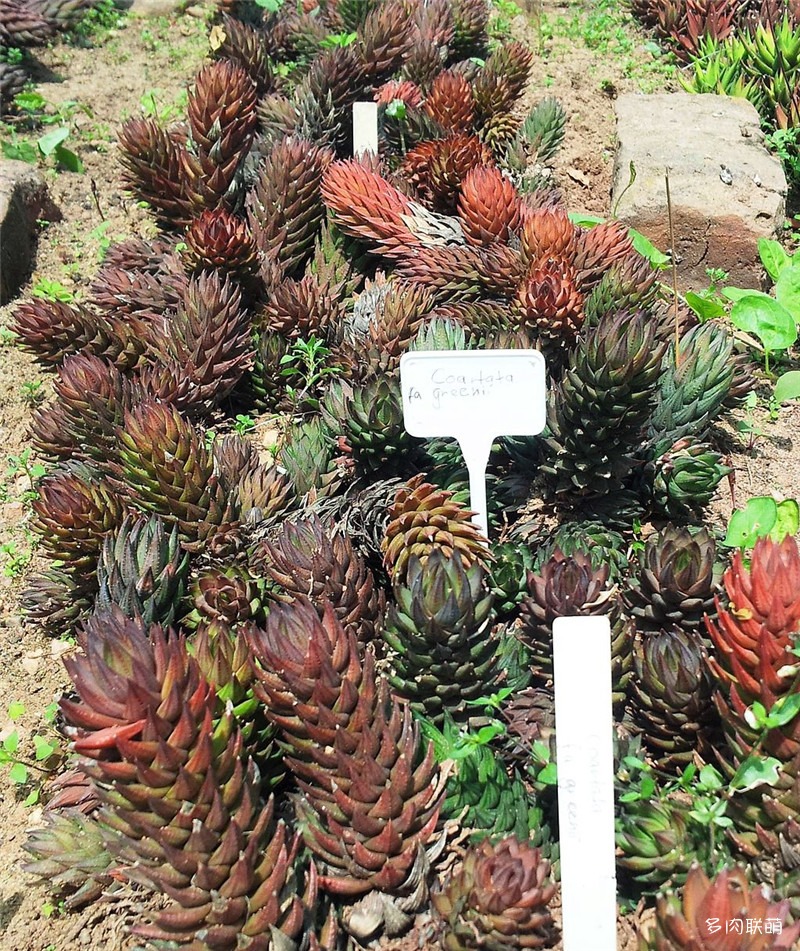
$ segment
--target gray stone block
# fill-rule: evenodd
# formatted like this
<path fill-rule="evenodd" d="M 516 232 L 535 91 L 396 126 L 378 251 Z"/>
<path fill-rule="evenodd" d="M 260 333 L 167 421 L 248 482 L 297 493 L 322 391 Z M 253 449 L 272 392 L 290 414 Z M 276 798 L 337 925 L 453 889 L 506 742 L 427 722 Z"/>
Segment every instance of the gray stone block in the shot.
<path fill-rule="evenodd" d="M 719 267 L 729 272 L 731 284 L 758 287 L 761 272 L 756 245 L 759 237 L 772 237 L 784 221 L 787 184 L 780 161 L 766 150 L 756 109 L 746 99 L 678 93 L 646 95 L 625 94 L 616 100 L 618 149 L 616 155 L 611 206 L 620 220 L 642 232 L 663 250 L 670 246 L 664 169 L 668 168 L 679 280 L 682 287 L 698 289 L 708 285 L 706 268 Z M 636 181 L 626 192 L 632 161 L 636 171 Z"/>
<path fill-rule="evenodd" d="M 0 160 L 0 305 L 12 300 L 32 271 L 39 218 L 54 221 L 60 219 L 60 214 L 50 198 L 45 182 L 35 167 L 21 161 Z"/>

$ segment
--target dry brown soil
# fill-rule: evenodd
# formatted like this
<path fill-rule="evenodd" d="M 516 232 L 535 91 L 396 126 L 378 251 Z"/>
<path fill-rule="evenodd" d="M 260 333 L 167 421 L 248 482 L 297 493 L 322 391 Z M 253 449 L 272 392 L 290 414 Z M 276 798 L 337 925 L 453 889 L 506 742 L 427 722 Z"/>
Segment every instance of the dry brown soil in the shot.
<path fill-rule="evenodd" d="M 41 54 L 42 63 L 54 74 L 39 89 L 52 104 L 73 100 L 89 107 L 91 115 L 77 114 L 70 143 L 85 163 L 85 175 L 47 172 L 52 194 L 64 217 L 42 231 L 32 285 L 42 278 L 58 281 L 78 293 L 99 264 L 100 237 L 94 230 L 107 221 L 107 238 L 152 233 L 152 226 L 118 186 L 114 131 L 122 117 L 136 112 L 146 91 L 158 89 L 157 100 L 163 107 L 172 104 L 195 72 L 205 52 L 206 26 L 200 19 L 185 16 L 147 21 L 132 18 L 96 50 L 60 45 Z M 547 93 L 558 95 L 570 118 L 565 139 L 556 164 L 557 181 L 571 209 L 607 214 L 614 146 L 613 93 L 658 86 L 644 36 L 627 26 L 631 49 L 619 59 L 602 50 L 587 48 L 581 38 L 549 37 L 549 26 L 559 21 L 577 25 L 592 5 L 585 0 L 570 6 L 548 2 L 534 11 L 533 27 L 524 16 L 514 20 L 513 29 L 539 51 L 526 106 Z M 13 729 L 4 712 L 12 701 L 24 702 L 26 712 L 17 723 L 27 753 L 33 733 L 49 731 L 41 716 L 67 684 L 59 657 L 72 646 L 44 638 L 34 627 L 21 623 L 17 601 L 28 571 L 37 569 L 35 552 L 29 566 L 14 570 L 15 558 L 25 559 L 33 542 L 26 528 L 31 514 L 21 495 L 30 487 L 26 474 L 14 471 L 14 458 L 24 451 L 32 406 L 24 385 L 44 381 L 39 396 L 50 393 L 50 376 L 41 373 L 27 354 L 7 342 L 0 342 L 0 547 L 0 628 L 0 739 Z M 81 913 L 65 913 L 54 905 L 46 890 L 19 869 L 26 830 L 40 823 L 40 808 L 22 804 L 31 787 L 21 790 L 8 781 L 5 769 L 0 769 L 0 951 L 71 951 L 87 947 L 97 951 L 120 951 L 134 947 L 124 928 L 137 914 L 136 896 L 125 894 L 110 904 L 96 904 Z M 736 499 L 772 492 L 784 497 L 800 497 L 800 474 L 796 444 L 800 434 L 800 405 L 769 421 L 765 409 L 755 410 L 754 423 L 762 432 L 751 449 L 730 423 L 723 426 L 736 472 Z M 402 951 L 430 946 L 430 922 L 423 917 L 409 937 L 387 946 Z M 633 917 L 619 920 L 619 948 L 635 951 Z M 721 520 L 732 508 L 727 487 L 713 508 Z M 0 310 L 0 325 L 8 323 L 13 305 Z M 536 30 L 536 17 L 542 17 L 543 32 Z"/>

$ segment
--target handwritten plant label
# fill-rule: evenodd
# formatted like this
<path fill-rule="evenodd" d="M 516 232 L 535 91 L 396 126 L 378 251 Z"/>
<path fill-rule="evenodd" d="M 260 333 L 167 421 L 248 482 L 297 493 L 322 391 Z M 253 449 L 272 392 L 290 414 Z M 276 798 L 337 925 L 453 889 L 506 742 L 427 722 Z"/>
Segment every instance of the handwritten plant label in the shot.
<path fill-rule="evenodd" d="M 617 946 L 614 814 L 614 778 L 611 685 L 611 635 L 609 618 L 604 617 L 559 617 L 553 621 L 553 647 L 560 854 L 564 951 L 615 951 Z"/>
<path fill-rule="evenodd" d="M 476 513 L 474 520 L 484 533 L 488 533 L 485 475 L 492 444 L 497 437 L 535 435 L 541 432 L 546 423 L 546 386 L 544 357 L 536 350 L 466 350 L 462 351 L 420 351 L 403 354 L 400 364 L 402 401 L 406 431 L 417 437 L 453 437 L 458 440 L 469 472 L 471 507 Z"/>
<path fill-rule="evenodd" d="M 364 101 L 353 103 L 352 117 L 353 121 L 353 155 L 357 157 L 367 152 L 378 153 L 378 106 L 376 102 Z"/>

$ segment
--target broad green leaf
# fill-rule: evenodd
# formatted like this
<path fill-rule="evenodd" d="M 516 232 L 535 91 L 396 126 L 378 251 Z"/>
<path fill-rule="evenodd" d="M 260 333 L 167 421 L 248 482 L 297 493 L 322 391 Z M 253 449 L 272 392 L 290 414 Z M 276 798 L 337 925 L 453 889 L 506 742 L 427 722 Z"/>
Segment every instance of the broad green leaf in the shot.
<path fill-rule="evenodd" d="M 56 744 L 39 735 L 34 735 L 33 740 L 35 751 L 35 757 L 37 761 L 42 761 L 47 759 L 53 755 L 57 748 Z"/>
<path fill-rule="evenodd" d="M 701 785 L 708 790 L 721 788 L 723 784 L 722 778 L 718 771 L 712 766 L 707 764 L 701 768 L 698 779 Z"/>
<path fill-rule="evenodd" d="M 539 782 L 548 785 L 557 785 L 557 768 L 555 763 L 548 763 L 540 772 L 537 778 Z"/>
<path fill-rule="evenodd" d="M 774 785 L 777 781 L 781 764 L 779 760 L 773 757 L 763 758 L 751 755 L 745 759 L 737 770 L 730 782 L 731 788 L 740 791 L 747 791 L 763 784 Z"/>
<path fill-rule="evenodd" d="M 758 701 L 754 701 L 751 706 L 745 710 L 744 717 L 749 726 L 755 729 L 760 729 L 765 725 L 767 714 L 765 707 Z"/>
<path fill-rule="evenodd" d="M 35 146 L 28 142 L 12 142 L 2 141 L 2 153 L 4 158 L 15 160 L 23 161 L 30 164 L 35 164 L 38 160 L 39 154 Z"/>
<path fill-rule="evenodd" d="M 791 265 L 791 260 L 785 250 L 779 242 L 773 239 L 761 238 L 758 241 L 758 250 L 761 261 L 765 269 L 772 280 L 776 281 L 784 268 Z"/>
<path fill-rule="evenodd" d="M 686 293 L 685 298 L 687 304 L 697 315 L 703 321 L 705 321 L 722 316 L 726 313 L 725 307 L 716 300 L 710 299 L 690 291 Z"/>
<path fill-rule="evenodd" d="M 800 323 L 800 266 L 790 266 L 782 270 L 776 282 L 774 290 L 776 299 L 789 313 L 796 324 Z"/>
<path fill-rule="evenodd" d="M 3 740 L 2 745 L 4 751 L 9 754 L 15 754 L 19 745 L 19 734 L 15 729 Z"/>
<path fill-rule="evenodd" d="M 800 711 L 800 693 L 793 693 L 779 699 L 775 704 L 766 719 L 765 724 L 770 729 L 786 725 L 794 719 Z"/>
<path fill-rule="evenodd" d="M 741 288 L 733 286 L 727 286 L 721 289 L 722 295 L 728 299 L 735 302 L 740 300 L 745 297 L 753 296 L 773 300 L 771 296 L 763 292 L 752 289 Z"/>
<path fill-rule="evenodd" d="M 18 93 L 14 98 L 14 104 L 19 108 L 28 112 L 33 112 L 44 109 L 46 105 L 46 100 L 39 92 L 32 91 Z"/>
<path fill-rule="evenodd" d="M 25 704 L 19 701 L 13 701 L 8 708 L 8 715 L 10 719 L 15 720 L 19 719 L 24 714 L 26 709 Z"/>
<path fill-rule="evenodd" d="M 766 350 L 771 352 L 785 349 L 791 346 L 797 338 L 797 327 L 791 314 L 782 304 L 766 295 L 751 294 L 743 297 L 735 303 L 731 311 L 730 318 L 733 324 L 740 329 L 752 334 L 760 339 Z"/>
<path fill-rule="evenodd" d="M 788 536 L 795 536 L 800 530 L 800 506 L 795 499 L 786 499 L 777 504 L 777 516 L 776 521 L 768 535 L 772 540 L 778 543 Z"/>
<path fill-rule="evenodd" d="M 794 370 L 786 372 L 779 377 L 775 385 L 773 395 L 776 402 L 781 403 L 800 398 L 800 370 Z"/>
<path fill-rule="evenodd" d="M 9 771 L 9 777 L 12 782 L 19 785 L 26 783 L 28 778 L 28 768 L 22 763 L 17 762 L 13 764 Z"/>
<path fill-rule="evenodd" d="M 733 548 L 752 548 L 758 538 L 768 536 L 777 521 L 778 509 L 775 499 L 768 496 L 753 497 L 747 502 L 744 509 L 736 509 L 731 516 L 723 545 Z"/>
<path fill-rule="evenodd" d="M 669 266 L 670 261 L 669 257 L 660 250 L 648 239 L 640 232 L 631 228 L 629 234 L 634 248 L 644 257 L 649 261 L 652 266 L 658 269 L 664 269 Z"/>
<path fill-rule="evenodd" d="M 40 794 L 41 790 L 37 787 L 32 790 L 28 795 L 23 802 L 23 805 L 27 807 L 31 807 L 35 805 L 39 802 Z"/>
<path fill-rule="evenodd" d="M 54 156 L 59 165 L 68 171 L 80 174 L 84 173 L 84 166 L 79 156 L 71 150 L 59 144 L 54 151 Z"/>
<path fill-rule="evenodd" d="M 69 128 L 65 126 L 60 126 L 41 136 L 38 140 L 37 144 L 40 152 L 45 157 L 49 156 L 55 151 L 58 146 L 62 144 L 69 135 Z"/>
<path fill-rule="evenodd" d="M 595 215 L 573 212 L 568 215 L 571 222 L 578 227 L 591 228 L 598 224 L 602 223 L 606 220 L 604 217 Z"/>

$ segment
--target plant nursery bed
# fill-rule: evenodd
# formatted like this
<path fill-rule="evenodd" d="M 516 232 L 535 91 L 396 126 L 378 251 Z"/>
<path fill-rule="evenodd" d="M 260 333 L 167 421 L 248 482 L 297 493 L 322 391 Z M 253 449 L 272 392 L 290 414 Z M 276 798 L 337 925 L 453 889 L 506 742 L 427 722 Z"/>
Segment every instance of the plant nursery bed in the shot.
<path fill-rule="evenodd" d="M 791 500 L 800 498 L 800 401 L 777 402 L 753 338 L 718 319 L 702 325 L 614 222 L 581 229 L 564 214 L 610 215 L 616 94 L 676 88 L 675 67 L 614 3 L 541 4 L 526 14 L 504 1 L 485 19 L 474 0 L 425 4 L 340 0 L 323 14 L 309 1 L 291 12 L 233 4 L 151 19 L 103 15 L 93 36 L 37 50 L 36 89 L 2 128 L 4 155 L 37 159 L 61 218 L 42 225 L 32 278 L 0 316 L 0 951 L 250 948 L 264 950 L 562 947 L 552 742 L 552 618 L 573 612 L 610 617 L 618 755 L 620 951 L 680 951 L 674 937 L 643 945 L 660 884 L 683 885 L 694 857 L 710 876 L 739 860 L 794 902 L 770 905 L 748 894 L 753 921 L 777 920 L 792 935 L 800 884 L 755 835 L 753 818 L 730 787 L 744 766 L 780 769 L 780 800 L 797 772 L 795 717 L 745 728 L 722 643 L 747 608 L 779 639 L 783 670 L 800 615 L 800 556 L 765 505 L 796 534 Z M 402 427 L 398 358 L 406 350 L 467 347 L 542 348 L 552 373 L 546 434 L 498 442 L 489 463 L 490 554 L 469 517 L 466 473 L 451 441 L 411 439 Z M 386 162 L 348 159 L 350 103 L 377 95 Z M 733 512 L 762 499 L 742 531 L 742 554 L 722 543 Z M 62 145 L 76 162 L 36 144 L 49 128 L 67 129 Z M 797 348 L 773 354 L 777 374 L 797 370 Z M 772 833 L 797 858 L 794 819 Z M 745 707 L 777 699 L 788 692 L 769 680 L 771 694 L 747 693 Z"/>

